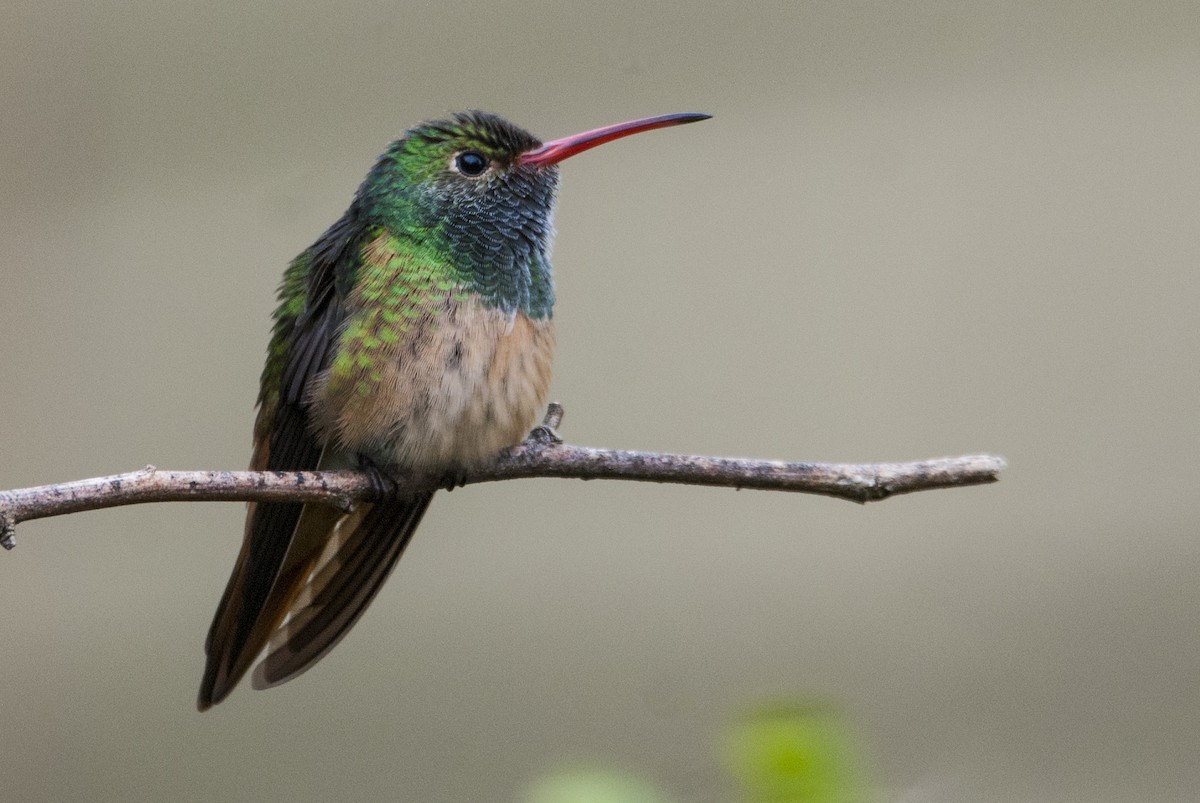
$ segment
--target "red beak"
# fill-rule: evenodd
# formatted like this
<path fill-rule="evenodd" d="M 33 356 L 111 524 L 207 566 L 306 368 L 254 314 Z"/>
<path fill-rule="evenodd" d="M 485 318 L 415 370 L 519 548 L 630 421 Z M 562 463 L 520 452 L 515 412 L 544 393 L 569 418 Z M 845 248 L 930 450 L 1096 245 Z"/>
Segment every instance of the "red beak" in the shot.
<path fill-rule="evenodd" d="M 539 147 L 521 154 L 516 160 L 519 165 L 541 166 L 556 164 L 569 157 L 616 139 L 645 131 L 709 119 L 711 115 L 700 113 L 676 113 L 615 124 L 551 141 Z"/>

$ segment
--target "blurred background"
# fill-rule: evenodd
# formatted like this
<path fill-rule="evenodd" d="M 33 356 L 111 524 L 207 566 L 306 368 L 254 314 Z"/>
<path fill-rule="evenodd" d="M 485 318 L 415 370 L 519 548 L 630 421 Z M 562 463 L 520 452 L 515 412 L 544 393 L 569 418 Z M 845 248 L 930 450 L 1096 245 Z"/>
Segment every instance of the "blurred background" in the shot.
<path fill-rule="evenodd" d="M 687 3 L 219 2 L 7 2 L 0 12 L 0 450 L 0 488 L 27 486 L 140 468 L 243 468 L 276 285 L 284 265 L 340 214 L 377 153 L 412 123 L 465 107 L 495 110 L 546 138 L 649 114 L 705 110 L 714 120 L 618 142 L 565 163 L 557 220 L 558 348 L 552 397 L 565 405 L 564 437 L 585 445 L 798 459 L 872 462 L 993 451 L 1011 462 L 999 485 L 912 495 L 865 508 L 819 497 L 653 485 L 539 480 L 476 486 L 439 496 L 391 581 L 354 633 L 310 674 L 272 692 L 241 690 L 207 715 L 194 711 L 204 636 L 241 540 L 241 504 L 166 504 L 87 513 L 22 525 L 16 551 L 0 555 L 0 719 L 4 724 L 3 790 L 13 799 L 520 800 L 547 775 L 581 765 L 630 775 L 672 801 L 738 800 L 721 744 L 731 722 L 762 699 L 831 699 L 851 720 L 877 799 L 910 801 L 1161 801 L 1193 799 L 1200 780 L 1200 543 L 1197 539 L 1200 151 L 1200 11 L 1194 3 L 723 2 Z"/>

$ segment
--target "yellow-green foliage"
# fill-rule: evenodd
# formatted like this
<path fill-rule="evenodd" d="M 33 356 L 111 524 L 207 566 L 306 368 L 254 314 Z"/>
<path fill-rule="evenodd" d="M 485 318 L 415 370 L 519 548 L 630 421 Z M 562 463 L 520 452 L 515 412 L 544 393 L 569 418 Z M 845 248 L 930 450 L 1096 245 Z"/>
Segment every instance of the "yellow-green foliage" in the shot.
<path fill-rule="evenodd" d="M 860 803 L 868 799 L 858 754 L 844 716 L 833 706 L 820 703 L 785 703 L 766 706 L 748 714 L 731 729 L 726 739 L 726 754 L 731 770 L 741 786 L 742 798 L 747 803 Z"/>
<path fill-rule="evenodd" d="M 528 791 L 523 799 L 523 803 L 671 803 L 669 799 L 651 785 L 632 775 L 599 768 L 563 769 L 539 779 Z"/>

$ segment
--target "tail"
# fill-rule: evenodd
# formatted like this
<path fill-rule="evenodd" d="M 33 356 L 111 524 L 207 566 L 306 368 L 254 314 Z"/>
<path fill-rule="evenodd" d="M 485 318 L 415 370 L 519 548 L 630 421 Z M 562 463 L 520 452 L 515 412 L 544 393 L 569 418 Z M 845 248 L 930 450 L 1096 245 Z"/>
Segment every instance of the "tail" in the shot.
<path fill-rule="evenodd" d="M 291 615 L 271 640 L 270 652 L 254 673 L 253 686 L 262 689 L 285 683 L 301 674 L 320 660 L 346 635 L 369 605 L 397 563 L 434 495 L 431 490 L 406 499 L 387 501 L 366 506 L 347 517 L 340 523 L 299 604 L 292 606 Z"/>
<path fill-rule="evenodd" d="M 397 563 L 432 498 L 433 491 L 361 506 L 348 515 L 323 506 L 276 503 L 260 503 L 250 512 L 243 548 L 213 622 L 206 645 L 207 663 L 198 698 L 198 708 L 202 711 L 226 698 L 266 646 L 269 652 L 254 674 L 253 684 L 257 689 L 278 685 L 301 674 L 327 654 L 356 623 Z M 290 530 L 290 538 L 278 537 L 285 528 Z"/>

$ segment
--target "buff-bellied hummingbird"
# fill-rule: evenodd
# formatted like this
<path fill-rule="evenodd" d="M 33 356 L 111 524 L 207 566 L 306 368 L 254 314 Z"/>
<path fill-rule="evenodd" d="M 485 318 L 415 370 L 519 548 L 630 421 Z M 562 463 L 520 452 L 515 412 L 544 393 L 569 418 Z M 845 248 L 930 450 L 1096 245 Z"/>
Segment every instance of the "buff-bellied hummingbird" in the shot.
<path fill-rule="evenodd" d="M 415 126 L 387 148 L 369 172 L 344 215 L 291 263 L 284 275 L 258 401 L 251 469 L 277 471 L 361 467 L 383 481 L 391 475 L 425 476 L 434 488 L 444 477 L 458 477 L 525 437 L 546 400 L 554 341 L 552 314 L 554 298 L 550 251 L 559 161 L 606 142 L 643 131 L 707 119 L 705 114 L 672 114 L 613 125 L 545 143 L 494 114 L 472 111 Z M 197 704 L 203 711 L 226 698 L 263 650 L 267 651 L 252 678 L 257 689 L 278 685 L 304 672 L 333 648 L 364 612 L 397 562 L 432 499 L 433 490 L 385 496 L 347 513 L 317 504 L 262 502 L 249 504 L 243 544 L 206 641 L 207 662 Z"/>

